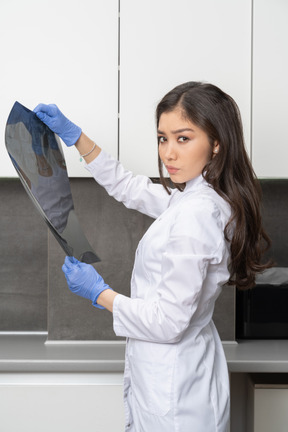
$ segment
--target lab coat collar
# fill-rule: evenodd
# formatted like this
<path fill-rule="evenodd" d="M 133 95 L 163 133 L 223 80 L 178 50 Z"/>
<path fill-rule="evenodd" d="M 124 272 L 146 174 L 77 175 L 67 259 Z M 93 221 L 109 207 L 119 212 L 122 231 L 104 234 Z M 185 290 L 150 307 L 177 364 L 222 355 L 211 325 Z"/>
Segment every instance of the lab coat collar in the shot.
<path fill-rule="evenodd" d="M 204 187 L 209 185 L 205 179 L 204 179 L 202 174 L 200 174 L 200 175 L 194 178 L 187 182 L 186 183 L 185 189 L 181 192 L 176 189 L 172 194 L 170 201 L 170 205 L 173 204 L 173 205 L 181 199 L 185 194 L 189 192 L 189 193 L 194 192 Z"/>
<path fill-rule="evenodd" d="M 189 191 L 193 191 L 208 185 L 207 181 L 204 178 L 202 174 L 200 174 L 200 175 L 194 178 L 187 182 L 185 188 L 183 192 L 185 193 Z"/>

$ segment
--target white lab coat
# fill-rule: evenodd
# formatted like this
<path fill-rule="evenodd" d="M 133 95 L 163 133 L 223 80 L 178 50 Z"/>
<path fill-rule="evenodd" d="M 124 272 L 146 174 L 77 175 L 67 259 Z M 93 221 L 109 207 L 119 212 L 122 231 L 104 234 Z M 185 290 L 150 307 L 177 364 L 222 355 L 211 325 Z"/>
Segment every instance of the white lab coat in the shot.
<path fill-rule="evenodd" d="M 229 247 L 225 240 L 223 231 L 230 215 L 230 207 L 201 176 L 188 182 L 184 191 L 173 190 L 170 197 L 161 185 L 153 183 L 144 176 L 133 177 L 131 173 L 124 170 L 121 164 L 103 152 L 87 167 L 98 183 L 105 187 L 108 193 L 126 205 L 156 219 L 144 235 L 137 249 L 131 283 L 131 298 L 119 294 L 114 300 L 113 311 L 113 324 L 116 335 L 127 337 L 126 358 L 124 380 L 124 397 L 126 413 L 126 432 L 226 432 L 229 416 L 229 385 L 226 361 L 220 339 L 212 320 L 215 302 L 221 291 L 221 287 L 229 278 L 227 267 L 229 256 Z"/>

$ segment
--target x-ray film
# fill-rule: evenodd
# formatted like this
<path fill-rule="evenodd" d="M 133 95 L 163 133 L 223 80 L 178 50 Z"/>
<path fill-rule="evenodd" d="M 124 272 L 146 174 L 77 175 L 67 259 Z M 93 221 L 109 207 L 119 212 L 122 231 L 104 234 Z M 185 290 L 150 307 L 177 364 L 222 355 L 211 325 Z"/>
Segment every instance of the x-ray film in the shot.
<path fill-rule="evenodd" d="M 82 230 L 75 212 L 65 161 L 59 138 L 43 123 L 39 120 L 36 114 L 16 101 L 7 120 L 5 135 L 6 148 L 13 164 L 25 189 L 36 208 L 43 218 L 60 245 L 68 256 L 73 256 L 82 262 L 91 263 L 100 261 L 89 243 Z"/>

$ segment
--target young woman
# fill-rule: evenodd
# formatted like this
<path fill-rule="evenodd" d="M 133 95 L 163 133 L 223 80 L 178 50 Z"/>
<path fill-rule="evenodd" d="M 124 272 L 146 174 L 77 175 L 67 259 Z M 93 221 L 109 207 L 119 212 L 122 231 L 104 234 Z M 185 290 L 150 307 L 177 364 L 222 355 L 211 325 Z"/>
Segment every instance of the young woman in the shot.
<path fill-rule="evenodd" d="M 64 116 L 55 105 L 37 105 L 35 113 L 69 145 L 75 145 L 87 163 L 87 168 L 109 194 L 129 207 L 156 218 L 137 247 L 131 283 L 131 298 L 122 295 L 111 289 L 91 265 L 81 263 L 72 257 L 66 257 L 63 268 L 70 290 L 91 300 L 94 306 L 107 309 L 113 313 L 113 324 L 116 335 L 127 337 L 124 395 L 126 412 L 126 430 L 136 432 L 204 432 L 223 432 L 227 429 L 229 417 L 229 383 L 226 363 L 220 339 L 212 320 L 214 305 L 223 285 L 227 283 L 245 289 L 253 286 L 256 274 L 269 266 L 260 264 L 264 241 L 268 241 L 262 227 L 260 212 L 260 190 L 245 150 L 240 115 L 234 100 L 214 85 L 191 82 L 176 87 L 164 97 L 157 107 L 157 121 L 160 177 L 162 184 L 154 184 L 144 176 L 134 176 L 92 142 L 81 130 Z M 162 170 L 163 165 L 169 173 L 170 181 L 164 178 Z"/>

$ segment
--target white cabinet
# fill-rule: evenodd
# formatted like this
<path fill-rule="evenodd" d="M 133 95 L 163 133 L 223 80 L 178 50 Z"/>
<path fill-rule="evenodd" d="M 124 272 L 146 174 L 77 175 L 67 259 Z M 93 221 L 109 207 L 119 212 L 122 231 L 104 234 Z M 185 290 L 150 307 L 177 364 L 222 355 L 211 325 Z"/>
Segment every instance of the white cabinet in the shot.
<path fill-rule="evenodd" d="M 0 76 L 1 80 L 0 133 L 3 141 L 0 150 L 0 177 L 17 177 L 4 145 L 4 128 L 9 113 L 16 99 L 31 110 L 39 103 L 56 103 L 65 114 L 69 118 L 81 127 L 92 138 L 96 140 L 112 154 L 117 157 L 118 108 L 118 0 L 51 0 L 47 2 L 36 0 L 11 0 L 0 2 L 0 47 L 1 65 Z M 89 175 L 80 163 L 77 150 L 64 148 L 69 176 L 84 176 Z"/>
<path fill-rule="evenodd" d="M 251 0 L 204 0 L 200 1 L 192 0 L 147 0 L 140 2 L 133 0 L 123 0 L 120 5 L 120 160 L 128 170 L 152 176 L 158 176 L 156 130 L 154 114 L 157 103 L 165 93 L 178 84 L 188 81 L 207 81 L 217 85 L 232 96 L 239 105 L 243 118 L 247 147 L 250 147 L 250 108 L 251 90 L 250 86 L 251 72 Z"/>
<path fill-rule="evenodd" d="M 10 374 L 0 374 L 0 401 L 1 411 L 0 428 L 2 432 L 17 432 L 21 431 L 38 432 L 49 432 L 53 431 L 70 432 L 77 432 L 81 431 L 90 432 L 115 432 L 124 430 L 124 419 L 123 388 L 122 383 L 124 374 L 109 374 L 77 373 L 73 374 L 67 373 L 63 374 L 25 373 L 12 373 Z"/>
<path fill-rule="evenodd" d="M 282 379 L 281 374 L 276 374 L 275 383 L 269 374 L 267 374 L 267 379 L 263 374 L 258 374 L 261 378 L 256 377 L 251 380 L 248 389 L 248 415 L 247 432 L 287 432 L 288 416 L 287 405 L 288 407 L 288 392 L 287 375 L 286 373 Z"/>
<path fill-rule="evenodd" d="M 253 47 L 253 94 L 252 151 L 252 160 L 256 173 L 260 177 L 288 177 L 288 146 L 287 127 L 288 111 L 287 107 L 288 93 L 288 85 L 287 81 L 288 71 L 288 2 L 284 0 L 254 0 Z"/>
<path fill-rule="evenodd" d="M 288 143 L 285 128 L 287 114 L 288 36 L 288 2 L 284 0 L 201 0 L 147 0 L 143 1 L 119 0 L 50 0 L 48 4 L 38 0 L 11 0 L 0 2 L 1 103 L 0 108 L 0 133 L 3 138 L 5 123 L 12 105 L 17 100 L 32 110 L 39 102 L 58 104 L 61 110 L 112 155 L 117 157 L 118 149 L 121 162 L 135 173 L 158 176 L 155 110 L 157 103 L 168 90 L 185 81 L 207 81 L 216 84 L 233 97 L 239 105 L 243 120 L 246 144 L 258 177 L 287 177 Z M 78 151 L 64 147 L 69 176 L 90 176 L 79 161 Z M 17 177 L 3 143 L 0 149 L 0 177 Z M 118 78 L 118 60 L 120 59 L 120 73 Z M 118 125 L 118 107 L 121 113 Z M 120 29 L 118 13 L 120 3 Z"/>

